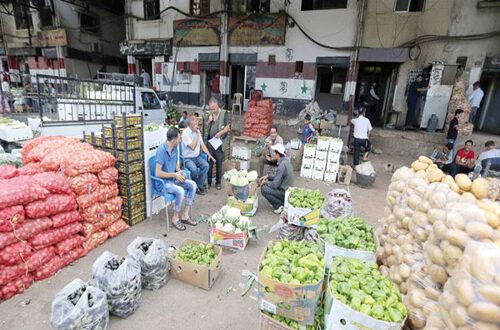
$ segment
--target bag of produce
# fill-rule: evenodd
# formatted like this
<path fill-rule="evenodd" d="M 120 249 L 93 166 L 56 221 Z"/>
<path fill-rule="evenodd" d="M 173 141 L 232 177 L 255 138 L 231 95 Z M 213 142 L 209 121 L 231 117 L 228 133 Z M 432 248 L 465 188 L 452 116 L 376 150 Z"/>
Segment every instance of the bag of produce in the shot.
<path fill-rule="evenodd" d="M 60 256 L 70 252 L 71 251 L 82 244 L 86 239 L 82 236 L 76 234 L 72 236 L 59 242 L 55 245 L 55 249 L 56 253 Z"/>
<path fill-rule="evenodd" d="M 158 239 L 138 237 L 133 241 L 131 242 L 127 248 L 127 252 L 131 258 L 139 264 L 141 268 L 141 278 L 142 288 L 152 290 L 157 290 L 167 283 L 169 276 L 169 268 L 168 249 L 162 241 Z"/>
<path fill-rule="evenodd" d="M 99 330 L 104 330 L 108 328 L 109 316 L 108 306 L 106 296 L 104 292 L 100 290 L 96 282 L 91 280 L 86 283 L 78 278 L 70 282 L 60 291 L 56 295 L 52 303 L 51 325 L 53 329 L 62 330 L 92 329 Z"/>
<path fill-rule="evenodd" d="M 34 272 L 34 279 L 38 281 L 41 280 L 48 278 L 54 275 L 63 267 L 62 262 L 62 260 L 60 256 L 56 255 L 46 263 L 44 264 L 40 267 Z"/>
<path fill-rule="evenodd" d="M 67 158 L 63 161 L 62 167 L 64 167 L 64 174 L 70 176 L 74 176 L 85 173 L 97 173 L 102 170 L 111 166 L 116 162 L 116 158 L 110 153 L 99 150 L 93 150 L 82 153 L 78 153 Z"/>
<path fill-rule="evenodd" d="M 61 136 L 42 136 L 44 137 L 40 137 L 34 138 L 28 141 L 23 147 L 21 153 L 23 164 L 24 165 L 28 164 L 27 158 L 28 154 L 32 151 L 31 150 L 43 142 L 53 140 L 65 139 L 65 137 Z"/>
<path fill-rule="evenodd" d="M 57 214 L 63 212 L 75 210 L 77 208 L 77 204 L 75 198 L 73 194 L 52 194 L 45 198 L 40 200 L 34 201 L 25 206 L 26 214 L 29 218 L 43 217 Z"/>
<path fill-rule="evenodd" d="M 34 251 L 29 244 L 25 241 L 19 241 L 8 246 L 0 250 L 0 264 L 7 265 L 5 266 L 10 266 L 18 264 L 28 259 L 28 258 Z"/>
<path fill-rule="evenodd" d="M 98 246 L 102 244 L 108 237 L 108 233 L 105 231 L 98 231 L 87 238 L 87 239 L 82 245 L 85 251 L 85 253 L 87 253 L 94 249 Z"/>
<path fill-rule="evenodd" d="M 9 232 L 17 229 L 21 226 L 25 219 L 25 214 L 23 205 L 15 205 L 17 206 L 12 206 L 4 208 L 5 209 L 0 209 L 0 232 Z"/>
<path fill-rule="evenodd" d="M 126 222 L 121 219 L 119 219 L 106 228 L 105 229 L 106 232 L 108 233 L 109 237 L 114 237 L 118 235 L 120 233 L 130 228 L 130 227 Z"/>
<path fill-rule="evenodd" d="M 407 314 L 406 309 L 402 301 L 402 297 L 400 293 L 387 277 L 379 272 L 375 263 L 367 262 L 363 263 L 357 259 L 343 257 L 339 256 L 334 259 L 330 267 L 325 311 L 326 329 L 335 329 L 342 319 L 350 324 L 358 324 L 362 327 L 377 329 L 401 329 Z M 345 320 L 346 316 L 350 320 Z"/>
<path fill-rule="evenodd" d="M 25 273 L 19 277 L 9 282 L 2 287 L 0 296 L 4 299 L 7 300 L 16 294 L 20 294 L 27 290 L 30 286 L 33 281 L 33 275 Z"/>
<path fill-rule="evenodd" d="M 277 235 L 277 239 L 280 240 L 287 239 L 291 241 L 301 241 L 304 237 L 304 227 L 299 226 L 288 223 L 284 223 L 280 228 Z"/>
<path fill-rule="evenodd" d="M 118 171 L 114 166 L 113 168 L 112 166 L 105 169 L 98 173 L 98 178 L 100 183 L 105 185 L 115 183 L 117 180 L 119 175 Z"/>
<path fill-rule="evenodd" d="M 46 189 L 52 193 L 59 194 L 71 194 L 71 190 L 65 178 L 61 174 L 57 174 L 52 172 L 46 172 L 45 173 L 41 173 L 28 177 L 32 180 L 37 183 L 42 187 Z"/>
<path fill-rule="evenodd" d="M 4 165 L 0 165 L 0 179 L 9 179 L 17 176 L 18 175 L 18 171 L 16 167 L 12 165 L 2 164 Z"/>
<path fill-rule="evenodd" d="M 82 246 L 78 246 L 72 250 L 67 253 L 60 256 L 63 268 L 75 260 L 80 258 L 86 255 L 86 251 L 85 250 Z"/>
<path fill-rule="evenodd" d="M 93 204 L 97 202 L 105 202 L 110 199 L 117 196 L 119 192 L 117 183 L 115 183 L 110 185 L 106 185 L 98 184 L 97 188 L 93 193 L 80 195 L 76 198 L 79 206 L 84 209 L 89 207 Z"/>
<path fill-rule="evenodd" d="M 23 166 L 23 167 L 18 168 L 18 175 L 21 176 L 28 176 L 36 174 L 41 173 L 40 168 L 38 163 L 34 162 Z"/>
<path fill-rule="evenodd" d="M 500 248 L 495 245 L 470 240 L 453 274 L 444 287 L 443 293 L 439 299 L 439 307 L 441 315 L 448 329 L 459 329 L 463 328 L 474 329 L 497 329 L 500 325 Z"/>
<path fill-rule="evenodd" d="M 26 161 L 23 157 L 23 164 L 33 162 L 39 162 L 43 160 L 45 156 L 51 153 L 51 152 L 60 148 L 63 146 L 73 144 L 79 144 L 80 142 L 78 138 L 70 138 L 64 137 L 62 138 L 47 140 L 42 142 L 33 148 L 26 157 Z"/>
<path fill-rule="evenodd" d="M 98 183 L 98 179 L 96 175 L 91 173 L 86 173 L 72 177 L 65 177 L 72 191 L 77 195 L 89 194 L 93 193 L 97 189 Z"/>
<path fill-rule="evenodd" d="M 141 301 L 141 269 L 138 263 L 130 258 L 120 257 L 109 252 L 105 251 L 94 263 L 92 267 L 92 278 L 97 280 L 100 289 L 106 293 L 107 300 L 110 313 L 114 314 L 120 317 L 125 318 L 132 314 L 139 306 Z"/>
<path fill-rule="evenodd" d="M 35 183 L 18 184 L 10 183 L 9 180 L 2 180 L 0 183 L 0 209 L 10 206 L 25 204 L 41 199 L 44 199 L 49 193 L 49 191 Z M 41 216 L 35 215 L 37 217 Z"/>
<path fill-rule="evenodd" d="M 40 163 L 41 168 L 45 171 L 57 171 L 59 170 L 64 171 L 63 165 L 65 158 L 72 157 L 75 153 L 90 152 L 94 149 L 92 145 L 85 143 L 74 143 L 66 145 L 54 150 L 45 156 Z"/>
<path fill-rule="evenodd" d="M 348 217 L 352 216 L 353 205 L 353 201 L 349 192 L 343 189 L 334 189 L 329 192 L 325 198 L 323 205 L 320 212 L 321 216 L 331 219 L 336 218 Z"/>
<path fill-rule="evenodd" d="M 49 216 L 52 221 L 53 228 L 54 227 L 60 227 L 70 223 L 82 220 L 82 219 L 79 212 L 75 210 L 74 211 L 70 211 L 59 213 L 55 215 Z"/>
<path fill-rule="evenodd" d="M 4 285 L 10 281 L 18 277 L 23 274 L 34 271 L 41 266 L 47 262 L 55 256 L 55 252 L 53 247 L 49 247 L 40 250 L 34 253 L 23 262 L 14 266 L 4 266 L 0 265 L 0 286 Z"/>
<path fill-rule="evenodd" d="M 52 228 L 34 235 L 29 239 L 29 243 L 35 248 L 38 249 L 42 247 L 50 246 L 83 230 L 82 224 L 78 222 L 74 222 L 61 227 Z"/>
<path fill-rule="evenodd" d="M 25 240 L 35 234 L 50 228 L 52 226 L 52 222 L 49 218 L 45 217 L 40 219 L 26 219 L 18 229 L 14 232 L 8 232 L 4 233 L 0 232 L 0 249 L 5 247 L 19 240 Z"/>

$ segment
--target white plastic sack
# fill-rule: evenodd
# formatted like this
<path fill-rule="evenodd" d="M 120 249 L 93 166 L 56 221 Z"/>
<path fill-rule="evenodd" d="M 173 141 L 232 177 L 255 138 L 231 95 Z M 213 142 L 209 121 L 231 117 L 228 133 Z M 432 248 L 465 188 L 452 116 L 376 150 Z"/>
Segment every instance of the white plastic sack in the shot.
<path fill-rule="evenodd" d="M 158 239 L 138 237 L 126 248 L 129 256 L 139 264 L 141 269 L 141 278 L 142 288 L 152 290 L 157 290 L 166 284 L 169 278 L 169 267 L 168 250 L 163 242 Z"/>
<path fill-rule="evenodd" d="M 108 329 L 109 314 L 106 294 L 100 290 L 97 283 L 91 280 L 85 284 L 81 279 L 76 278 L 68 284 L 60 291 L 57 294 L 52 303 L 52 308 L 51 325 L 53 329 L 62 330 L 82 329 L 95 330 Z"/>
<path fill-rule="evenodd" d="M 363 175 L 370 176 L 374 174 L 376 174 L 376 172 L 371 162 L 372 161 L 369 161 L 365 162 L 356 166 L 355 168 L 356 172 Z"/>
<path fill-rule="evenodd" d="M 139 306 L 141 301 L 141 270 L 139 264 L 131 258 L 120 257 L 109 252 L 105 251 L 94 263 L 92 267 L 92 278 L 97 280 L 100 289 L 106 293 L 109 310 L 112 314 L 125 318 L 132 314 Z"/>
<path fill-rule="evenodd" d="M 348 217 L 352 216 L 353 201 L 349 192 L 343 189 L 334 189 L 328 193 L 326 197 L 320 212 L 321 216 L 325 218 L 332 219 L 342 217 Z"/>

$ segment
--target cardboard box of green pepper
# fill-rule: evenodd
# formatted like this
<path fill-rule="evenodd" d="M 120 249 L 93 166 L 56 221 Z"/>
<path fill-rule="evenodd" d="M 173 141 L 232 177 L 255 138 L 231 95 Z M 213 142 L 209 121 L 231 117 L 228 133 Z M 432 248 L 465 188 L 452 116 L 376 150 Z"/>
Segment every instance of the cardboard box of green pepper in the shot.
<path fill-rule="evenodd" d="M 269 243 L 261 258 L 258 274 L 258 297 L 261 310 L 309 325 L 313 325 L 318 301 L 322 292 L 325 267 L 323 253 L 315 243 L 304 241 L 293 241 L 284 240 L 280 241 L 273 241 Z"/>
<path fill-rule="evenodd" d="M 189 239 L 185 239 L 180 246 L 178 250 L 174 253 L 170 259 L 171 272 L 173 277 L 189 284 L 208 290 L 213 286 L 220 273 L 222 266 L 221 262 L 222 256 L 222 249 L 218 246 L 196 240 Z"/>
<path fill-rule="evenodd" d="M 312 190 L 294 187 L 290 187 L 285 194 L 285 207 L 288 211 L 288 221 L 292 224 L 299 226 L 310 227 L 314 227 L 316 226 L 320 216 L 320 210 L 324 201 L 324 197 L 319 190 Z"/>

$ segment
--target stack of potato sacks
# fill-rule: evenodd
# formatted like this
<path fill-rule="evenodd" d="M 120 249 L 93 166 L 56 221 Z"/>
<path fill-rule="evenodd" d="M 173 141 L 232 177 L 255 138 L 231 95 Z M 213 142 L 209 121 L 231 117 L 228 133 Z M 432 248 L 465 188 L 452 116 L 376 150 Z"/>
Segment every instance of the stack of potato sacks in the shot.
<path fill-rule="evenodd" d="M 446 135 L 449 127 L 449 124 L 454 117 L 456 109 L 461 109 L 465 112 L 459 117 L 459 127 L 458 131 L 459 135 L 468 136 L 472 135 L 474 124 L 468 122 L 470 116 L 471 108 L 471 103 L 467 99 L 465 95 L 465 83 L 463 79 L 457 79 L 453 87 L 452 93 L 448 107 L 447 117 L 446 117 L 444 130 Z"/>
<path fill-rule="evenodd" d="M 269 135 L 270 126 L 272 125 L 273 121 L 273 115 L 274 109 L 272 101 L 269 99 L 258 101 L 257 102 L 253 101 L 249 102 L 249 106 L 244 115 L 244 134 L 242 135 L 258 138 L 264 137 Z"/>
<path fill-rule="evenodd" d="M 494 182 L 481 178 L 472 181 L 465 175 L 457 175 L 455 179 L 450 176 L 446 176 L 426 157 L 421 157 L 413 163 L 411 169 L 404 167 L 399 169 L 394 173 L 388 192 L 384 218 L 377 232 L 380 241 L 379 260 L 382 264 L 381 271 L 388 276 L 405 296 L 405 304 L 409 313 L 409 321 L 412 328 L 419 329 L 424 328 L 430 315 L 439 311 L 438 301 L 444 286 L 452 274 L 460 259 L 468 242 L 476 240 L 500 246 L 500 206 L 494 201 L 499 193 Z"/>
<path fill-rule="evenodd" d="M 118 170 L 112 166 L 117 160 L 110 153 L 94 149 L 90 144 L 80 142 L 78 139 L 59 136 L 49 136 L 31 140 L 22 150 L 23 167 L 36 167 L 43 171 L 54 171 L 65 177 L 71 190 L 76 196 L 83 227 L 82 233 L 86 240 L 82 245 L 87 253 L 105 241 L 108 237 L 112 237 L 129 228 L 128 224 L 121 219 L 121 207 L 122 201 L 118 194 L 118 187 L 116 182 L 118 178 Z"/>
<path fill-rule="evenodd" d="M 33 280 L 41 280 L 52 276 L 61 268 L 86 254 L 85 250 L 81 245 L 86 239 L 78 234 L 83 228 L 77 208 L 76 199 L 64 177 L 54 173 L 41 173 L 30 175 L 32 171 L 18 170 L 10 165 L 1 165 L 0 170 L 0 299 L 8 299 L 17 293 L 21 293 L 30 286 Z"/>

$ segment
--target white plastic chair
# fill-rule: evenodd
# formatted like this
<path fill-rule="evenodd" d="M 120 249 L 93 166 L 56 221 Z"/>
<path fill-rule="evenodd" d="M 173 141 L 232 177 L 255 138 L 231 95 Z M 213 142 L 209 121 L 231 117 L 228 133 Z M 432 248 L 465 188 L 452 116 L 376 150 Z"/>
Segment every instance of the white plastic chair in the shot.
<path fill-rule="evenodd" d="M 239 108 L 239 113 L 241 116 L 242 110 L 242 101 L 243 97 L 242 93 L 235 93 L 233 97 L 233 103 L 232 108 L 233 114 L 236 110 L 236 108 Z"/>

